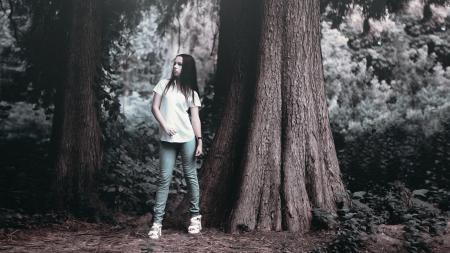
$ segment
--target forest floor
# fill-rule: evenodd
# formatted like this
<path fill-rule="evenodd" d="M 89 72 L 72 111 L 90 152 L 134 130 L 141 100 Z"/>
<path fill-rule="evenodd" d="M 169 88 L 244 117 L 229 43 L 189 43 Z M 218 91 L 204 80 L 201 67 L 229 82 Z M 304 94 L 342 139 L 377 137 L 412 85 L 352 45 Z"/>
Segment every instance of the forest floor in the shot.
<path fill-rule="evenodd" d="M 317 247 L 324 246 L 335 238 L 335 231 L 325 230 L 302 234 L 286 232 L 250 232 L 239 234 L 228 234 L 215 229 L 204 229 L 200 235 L 192 236 L 182 229 L 170 228 L 163 229 L 163 237 L 159 240 L 150 240 L 147 235 L 148 230 L 147 217 L 144 216 L 131 221 L 126 225 L 117 225 L 90 223 L 78 220 L 69 219 L 60 224 L 55 224 L 37 228 L 27 229 L 0 229 L 0 252 L 24 253 L 31 252 L 90 252 L 127 253 L 138 252 L 142 253 L 153 252 L 249 252 L 259 253 L 272 252 L 309 252 Z M 401 237 L 402 226 L 381 225 L 378 233 L 367 240 L 363 252 L 406 252 Z M 450 252 L 450 233 L 444 236 L 433 240 L 432 252 Z"/>
<path fill-rule="evenodd" d="M 204 229 L 200 235 L 189 235 L 184 229 L 167 228 L 163 229 L 163 237 L 158 240 L 152 240 L 147 237 L 148 226 L 117 226 L 106 224 L 90 223 L 78 220 L 67 220 L 63 223 L 40 228 L 26 229 L 0 229 L 0 252 L 110 252 L 131 252 L 241 252 L 253 252 L 257 253 L 272 252 L 309 252 L 317 246 L 324 245 L 334 238 L 334 231 L 313 232 L 302 235 L 296 233 L 282 232 L 250 232 L 239 234 L 228 234 L 215 229 Z"/>

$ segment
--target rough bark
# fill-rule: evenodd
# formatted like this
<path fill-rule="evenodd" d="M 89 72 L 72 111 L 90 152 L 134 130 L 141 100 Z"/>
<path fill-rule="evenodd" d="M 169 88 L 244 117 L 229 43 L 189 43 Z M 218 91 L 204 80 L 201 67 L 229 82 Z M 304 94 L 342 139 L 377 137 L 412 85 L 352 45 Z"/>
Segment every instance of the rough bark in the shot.
<path fill-rule="evenodd" d="M 241 230 L 271 230 L 308 231 L 310 227 L 312 208 L 320 208 L 331 213 L 335 212 L 337 203 L 349 201 L 342 182 L 328 118 L 328 111 L 325 94 L 320 43 L 320 16 L 318 0 L 293 0 L 277 1 L 268 0 L 264 1 L 221 1 L 222 15 L 231 16 L 235 18 L 223 18 L 221 26 L 232 27 L 236 30 L 227 30 L 220 42 L 230 45 L 219 45 L 219 56 L 218 77 L 225 77 L 221 85 L 229 85 L 227 101 L 223 116 L 204 167 L 201 179 L 201 207 L 205 220 L 205 225 L 215 226 L 222 225 L 230 232 Z M 257 48 L 256 55 L 249 51 L 252 47 Z M 219 57 L 228 57 L 222 63 Z M 251 13 L 259 13 L 252 18 Z"/>
<path fill-rule="evenodd" d="M 101 60 L 101 26 L 100 1 L 79 0 L 70 2 L 69 36 L 68 57 L 66 68 L 66 79 L 58 93 L 62 96 L 57 105 L 61 107 L 57 109 L 58 112 L 53 131 L 54 142 L 56 146 L 56 156 L 55 160 L 57 205 L 61 209 L 70 209 L 76 212 L 85 211 L 98 205 L 95 191 L 94 178 L 95 174 L 100 167 L 102 158 L 101 135 L 94 88 Z"/>
<path fill-rule="evenodd" d="M 240 191 L 230 220 L 231 230 L 238 228 L 242 229 L 281 230 L 281 202 L 279 189 L 280 185 L 281 151 L 281 83 L 282 41 L 280 40 L 282 28 L 282 1 L 266 1 L 264 8 L 260 41 L 260 47 L 257 60 L 258 67 L 252 113 L 249 119 L 248 139 L 244 151 L 243 160 L 241 165 L 242 171 Z"/>
<path fill-rule="evenodd" d="M 218 75 L 228 81 L 227 86 L 222 89 L 228 94 L 225 103 L 227 109 L 223 113 L 213 144 L 210 149 L 210 153 L 202 169 L 200 184 L 202 190 L 201 199 L 201 207 L 206 225 L 215 226 L 227 226 L 227 220 L 239 187 L 237 170 L 246 138 L 247 125 L 252 97 L 253 85 L 255 77 L 255 66 L 258 37 L 258 29 L 253 29 L 259 22 L 259 11 L 254 9 L 258 1 L 222 0 L 221 5 L 222 15 L 230 15 L 226 22 L 231 22 L 220 26 L 227 26 L 226 32 L 220 34 L 219 57 L 227 59 L 218 62 Z"/>
<path fill-rule="evenodd" d="M 305 231 L 309 229 L 311 214 L 311 208 L 322 208 L 331 212 L 335 211 L 337 201 L 344 201 L 346 197 L 344 188 L 340 175 L 339 168 L 328 118 L 328 111 L 325 94 L 320 41 L 320 24 L 319 1 L 315 0 L 299 1 L 289 0 L 286 9 L 284 54 L 283 77 L 283 132 L 282 163 L 285 212 L 285 222 L 287 230 L 298 231 Z"/>

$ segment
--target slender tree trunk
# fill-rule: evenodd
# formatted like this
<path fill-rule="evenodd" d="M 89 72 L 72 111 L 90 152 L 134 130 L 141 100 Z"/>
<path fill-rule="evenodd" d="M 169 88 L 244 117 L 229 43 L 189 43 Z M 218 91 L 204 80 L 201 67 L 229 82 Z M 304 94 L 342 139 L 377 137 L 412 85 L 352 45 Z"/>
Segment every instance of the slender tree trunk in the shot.
<path fill-rule="evenodd" d="M 430 1 L 425 1 L 423 11 L 423 15 L 422 22 L 426 22 L 432 19 L 433 13 L 431 9 L 431 5 Z"/>
<path fill-rule="evenodd" d="M 365 17 L 367 18 L 364 18 L 363 25 L 363 30 L 362 34 L 364 35 L 368 35 L 370 32 L 371 28 L 370 24 L 369 17 Z"/>
<path fill-rule="evenodd" d="M 54 127 L 54 141 L 57 149 L 55 165 L 56 169 L 56 189 L 58 206 L 61 210 L 69 208 L 75 212 L 88 211 L 98 205 L 94 182 L 95 173 L 100 167 L 102 158 L 101 133 L 98 117 L 94 88 L 101 61 L 101 11 L 100 1 L 80 0 L 72 0 L 70 4 L 70 27 L 68 31 L 69 41 L 66 79 L 59 93 L 62 97 L 59 101 L 56 117 L 60 117 L 53 122 L 58 123 Z"/>
<path fill-rule="evenodd" d="M 243 26 L 253 26 L 249 30 L 259 30 L 259 42 L 254 42 L 246 33 L 233 32 L 233 41 L 245 41 L 258 48 L 257 56 L 248 58 L 248 50 L 233 51 L 235 58 L 229 62 L 234 65 L 240 56 L 254 62 L 247 63 L 257 67 L 253 73 L 249 67 L 245 68 L 236 67 L 228 74 L 231 78 L 227 102 L 222 121 L 203 169 L 201 185 L 202 200 L 202 209 L 207 225 L 224 224 L 229 231 L 246 230 L 276 230 L 307 231 L 311 225 L 311 208 L 321 208 L 330 212 L 336 212 L 336 202 L 344 202 L 348 200 L 341 178 L 328 118 L 328 112 L 325 94 L 320 43 L 320 23 L 319 0 L 311 0 L 299 1 L 295 0 L 277 1 L 266 0 L 261 2 L 241 1 L 234 3 L 222 0 L 221 7 L 226 7 L 221 15 L 231 15 L 241 21 Z M 261 17 L 256 19 L 254 23 L 248 23 L 249 15 L 239 15 L 232 9 L 247 5 L 253 6 L 252 12 L 258 13 L 262 11 Z M 218 64 L 218 71 L 225 71 L 231 67 Z M 241 80 L 244 75 L 245 81 L 237 84 L 232 80 Z"/>

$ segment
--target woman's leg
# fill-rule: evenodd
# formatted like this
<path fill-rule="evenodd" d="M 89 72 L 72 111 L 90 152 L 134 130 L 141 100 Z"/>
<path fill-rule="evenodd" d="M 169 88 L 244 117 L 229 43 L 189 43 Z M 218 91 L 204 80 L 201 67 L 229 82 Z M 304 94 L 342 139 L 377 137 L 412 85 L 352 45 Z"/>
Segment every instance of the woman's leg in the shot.
<path fill-rule="evenodd" d="M 172 143 L 160 141 L 160 172 L 158 182 L 158 189 L 156 195 L 156 199 L 154 207 L 154 218 L 152 222 L 162 224 L 163 217 L 165 212 L 165 208 L 169 190 L 169 188 L 172 177 L 173 170 L 175 163 L 177 152 L 177 143 Z"/>
<path fill-rule="evenodd" d="M 198 215 L 200 211 L 199 208 L 199 186 L 195 161 L 195 156 L 196 142 L 194 138 L 193 140 L 182 144 L 181 149 L 182 164 L 185 178 L 187 183 L 190 199 L 190 206 L 189 210 L 192 216 Z"/>

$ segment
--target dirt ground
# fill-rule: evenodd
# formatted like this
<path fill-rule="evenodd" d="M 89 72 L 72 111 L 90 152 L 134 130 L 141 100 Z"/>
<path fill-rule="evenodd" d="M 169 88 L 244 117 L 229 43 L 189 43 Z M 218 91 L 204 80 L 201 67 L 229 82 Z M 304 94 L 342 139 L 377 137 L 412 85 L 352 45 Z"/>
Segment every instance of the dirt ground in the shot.
<path fill-rule="evenodd" d="M 204 229 L 200 235 L 193 236 L 180 229 L 163 229 L 163 236 L 159 241 L 152 240 L 147 237 L 147 228 L 142 227 L 127 228 L 102 224 L 95 224 L 72 220 L 68 220 L 62 224 L 36 229 L 23 229 L 0 231 L 0 252 L 112 252 L 208 252 L 256 252 L 260 253 L 267 252 L 308 252 L 317 246 L 322 245 L 334 238 L 333 233 L 329 231 L 313 232 L 303 235 L 286 232 L 254 232 L 232 235 L 213 229 Z"/>
<path fill-rule="evenodd" d="M 324 246 L 335 238 L 335 231 L 319 231 L 302 234 L 286 232 L 251 232 L 239 234 L 228 234 L 215 229 L 204 229 L 200 235 L 193 236 L 188 234 L 184 228 L 163 228 L 163 237 L 159 240 L 152 240 L 147 237 L 149 215 L 140 217 L 124 217 L 122 221 L 116 225 L 90 223 L 72 219 L 67 220 L 61 224 L 50 225 L 45 227 L 30 229 L 0 229 L 0 252 L 24 253 L 35 252 L 102 252 L 115 253 L 182 252 L 251 252 L 255 253 L 278 252 L 286 253 L 293 252 L 297 253 L 308 252 L 317 247 Z M 367 238 L 363 252 L 372 253 L 407 253 L 404 242 L 404 231 L 402 225 L 383 225 L 378 226 L 378 231 Z M 450 220 L 447 226 L 447 234 L 427 239 L 433 253 L 445 253 L 450 252 Z"/>

